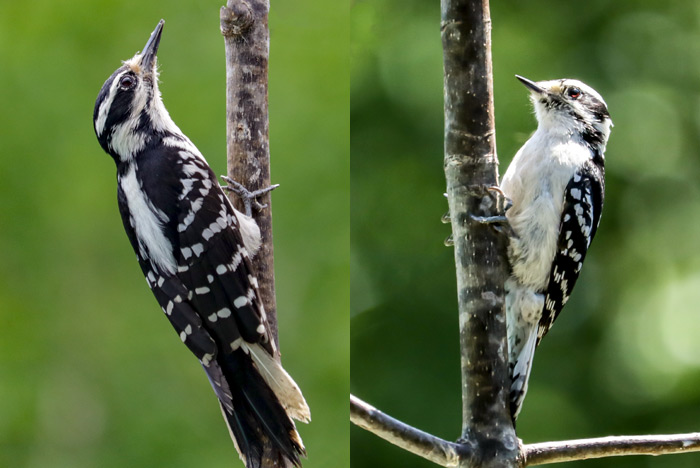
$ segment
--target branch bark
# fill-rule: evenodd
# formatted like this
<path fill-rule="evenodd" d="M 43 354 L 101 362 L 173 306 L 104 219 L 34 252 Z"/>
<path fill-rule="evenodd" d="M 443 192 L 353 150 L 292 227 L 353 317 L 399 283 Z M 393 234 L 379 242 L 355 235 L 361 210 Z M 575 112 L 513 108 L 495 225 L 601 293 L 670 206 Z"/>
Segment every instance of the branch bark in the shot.
<path fill-rule="evenodd" d="M 517 462 L 518 442 L 508 409 L 508 393 L 509 381 L 504 301 L 504 283 L 507 277 L 506 240 L 488 226 L 475 222 L 471 215 L 490 216 L 497 214 L 500 203 L 496 193 L 486 189 L 498 185 L 498 162 L 496 154 L 491 53 L 491 24 L 488 0 L 441 0 L 442 17 L 441 28 L 444 59 L 445 153 L 444 166 L 455 250 L 459 313 L 462 380 L 463 421 L 461 440 L 471 442 L 477 451 L 471 459 L 462 459 L 460 466 L 497 467 L 515 467 Z"/>
<path fill-rule="evenodd" d="M 360 427 L 371 432 L 397 446 L 413 453 L 441 466 L 448 467 L 455 467 L 459 465 L 460 454 L 468 452 L 467 447 L 453 442 L 449 442 L 419 430 L 389 416 L 351 394 L 350 399 L 350 414 L 351 422 Z"/>
<path fill-rule="evenodd" d="M 587 459 L 629 455 L 654 455 L 673 454 L 700 451 L 700 433 L 690 433 L 686 434 L 634 436 L 618 436 L 532 444 L 524 446 L 522 450 L 522 466 L 533 466 Z"/>
<path fill-rule="evenodd" d="M 271 186 L 270 171 L 268 93 L 269 32 L 268 25 L 269 0 L 228 0 L 227 5 L 220 8 L 220 27 L 225 43 L 227 89 L 226 93 L 227 133 L 227 175 L 251 191 Z M 279 345 L 276 306 L 271 206 L 270 196 L 267 192 L 259 201 L 267 206 L 260 210 L 253 210 L 252 215 L 260 229 L 262 244 L 252 263 L 259 285 L 259 292 L 279 357 Z M 279 466 L 274 441 L 264 440 L 260 466 L 270 468 Z M 235 196 L 229 195 L 238 211 L 244 211 L 243 203 Z"/>
<path fill-rule="evenodd" d="M 242 184 L 251 191 L 270 186 L 269 120 L 268 115 L 268 73 L 269 39 L 268 20 L 269 0 L 230 0 L 220 11 L 220 25 L 225 41 L 227 88 L 227 154 L 228 176 Z M 269 193 L 262 196 L 260 202 L 268 205 L 263 210 L 254 210 L 253 215 L 261 231 L 263 245 L 254 260 L 261 298 L 275 342 L 278 346 L 278 331 L 277 327 L 270 197 Z M 243 204 L 233 195 L 232 201 L 238 210 L 243 211 Z"/>
<path fill-rule="evenodd" d="M 642 436 L 619 436 L 521 445 L 516 467 L 520 468 L 588 459 L 630 455 L 658 455 L 696 452 L 700 451 L 700 433 Z M 395 445 L 444 467 L 457 467 L 462 460 L 475 457 L 474 449 L 479 449 L 469 444 L 449 442 L 421 431 L 389 416 L 356 397 L 351 395 L 350 399 L 351 411 L 351 421 L 358 426 L 369 431 Z"/>

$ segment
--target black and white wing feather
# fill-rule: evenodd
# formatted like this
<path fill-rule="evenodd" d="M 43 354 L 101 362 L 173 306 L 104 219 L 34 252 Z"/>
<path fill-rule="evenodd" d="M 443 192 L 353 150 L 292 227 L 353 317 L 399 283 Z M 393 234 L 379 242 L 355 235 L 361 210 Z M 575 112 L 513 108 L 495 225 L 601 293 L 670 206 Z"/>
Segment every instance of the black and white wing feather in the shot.
<path fill-rule="evenodd" d="M 154 213 L 162 213 L 162 231 L 171 245 L 173 264 L 155 262 L 153 253 L 142 254 L 144 246 L 139 243 L 140 237 L 130 232 L 132 215 L 125 211 L 124 223 L 150 287 L 163 310 L 183 342 L 200 361 L 220 401 L 223 413 L 239 452 L 249 468 L 259 466 L 266 444 L 260 442 L 267 440 L 280 451 L 280 463 L 287 459 L 297 466 L 305 451 L 291 418 L 308 421 L 310 417 L 308 408 L 298 387 L 275 358 L 276 350 L 252 270 L 249 251 L 242 237 L 238 215 L 217 182 L 215 176 L 201 155 L 187 150 L 184 139 L 179 146 L 161 147 L 151 156 L 147 150 L 142 154 L 140 170 L 136 177 L 152 204 Z M 157 193 L 149 194 L 148 187 L 159 187 Z M 179 175 L 176 179 L 168 180 L 167 173 Z"/>
<path fill-rule="evenodd" d="M 553 262 L 545 297 L 544 306 L 538 328 L 537 345 L 549 330 L 568 300 L 580 273 L 589 246 L 597 230 L 601 217 L 604 195 L 604 187 L 603 166 L 589 161 L 577 171 L 566 187 L 564 205 L 561 220 L 556 254 Z"/>

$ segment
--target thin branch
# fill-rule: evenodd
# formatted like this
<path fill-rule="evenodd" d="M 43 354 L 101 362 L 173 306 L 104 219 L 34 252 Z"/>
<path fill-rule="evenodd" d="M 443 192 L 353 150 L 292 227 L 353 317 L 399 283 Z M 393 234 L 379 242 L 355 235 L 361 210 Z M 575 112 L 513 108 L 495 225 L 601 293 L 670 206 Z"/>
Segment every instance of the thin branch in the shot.
<path fill-rule="evenodd" d="M 644 436 L 617 436 L 566 441 L 552 442 L 524 445 L 522 452 L 522 466 L 532 466 L 588 459 L 629 455 L 654 455 L 673 454 L 700 451 L 700 433 Z"/>
<path fill-rule="evenodd" d="M 459 463 L 459 454 L 469 450 L 466 445 L 449 442 L 419 430 L 387 415 L 351 394 L 350 399 L 350 417 L 352 423 L 372 433 L 401 448 L 424 458 L 443 467 L 457 467 Z"/>
<path fill-rule="evenodd" d="M 228 176 L 251 191 L 271 186 L 270 171 L 268 101 L 268 73 L 269 39 L 268 20 L 269 0 L 230 0 L 220 11 L 221 29 L 225 42 L 227 87 L 227 148 Z M 274 339 L 278 343 L 275 293 L 271 211 L 269 194 L 265 194 L 260 201 L 268 206 L 261 210 L 254 210 L 253 215 L 261 231 L 262 245 L 254 260 L 261 298 Z M 244 211 L 241 201 L 233 195 L 232 200 L 239 211 Z"/>
<path fill-rule="evenodd" d="M 268 74 L 269 40 L 268 20 L 269 0 L 228 0 L 227 5 L 220 9 L 220 27 L 225 43 L 227 88 L 226 93 L 227 162 L 228 176 L 252 192 L 271 185 L 270 172 L 268 98 Z M 253 260 L 253 265 L 259 286 L 259 293 L 266 313 L 268 324 L 276 346 L 279 351 L 274 275 L 274 266 L 270 196 L 268 192 L 258 200 L 268 206 L 251 212 L 260 230 L 262 245 Z M 260 466 L 267 468 L 279 466 L 276 444 L 261 434 L 263 449 Z M 233 195 L 232 201 L 238 210 L 244 212 L 244 203 Z"/>
<path fill-rule="evenodd" d="M 534 466 L 597 458 L 631 455 L 658 455 L 696 452 L 700 451 L 700 433 L 644 436 L 619 436 L 530 444 L 521 446 L 518 467 Z M 401 448 L 411 452 L 443 467 L 458 467 L 460 460 L 472 458 L 474 450 L 471 445 L 446 441 L 408 425 L 382 412 L 351 394 L 350 398 L 351 422 Z"/>
<path fill-rule="evenodd" d="M 472 215 L 497 216 L 500 203 L 496 195 L 486 189 L 498 185 L 498 161 L 496 156 L 491 51 L 491 26 L 488 0 L 441 0 L 441 29 L 444 60 L 445 157 L 444 164 L 454 243 L 457 278 L 461 352 L 463 419 L 461 440 L 471 441 L 479 452 L 473 465 L 469 460 L 462 460 L 462 466 L 497 467 L 516 467 L 518 444 L 508 408 L 508 390 L 510 379 L 508 370 L 504 299 L 504 283 L 507 277 L 506 240 L 490 227 L 474 222 Z"/>

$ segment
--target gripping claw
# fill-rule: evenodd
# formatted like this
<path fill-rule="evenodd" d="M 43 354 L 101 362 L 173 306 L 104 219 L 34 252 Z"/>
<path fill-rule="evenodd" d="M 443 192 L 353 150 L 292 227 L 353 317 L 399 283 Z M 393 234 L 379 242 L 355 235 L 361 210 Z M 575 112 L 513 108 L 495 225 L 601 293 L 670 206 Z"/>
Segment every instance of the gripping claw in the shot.
<path fill-rule="evenodd" d="M 224 190 L 234 193 L 240 198 L 244 205 L 245 209 L 245 213 L 248 217 L 252 216 L 252 209 L 254 206 L 257 210 L 261 210 L 267 207 L 267 204 L 262 204 L 256 199 L 280 186 L 276 184 L 254 191 L 250 191 L 240 183 L 227 176 L 223 175 L 221 177 L 228 185 L 220 187 Z"/>

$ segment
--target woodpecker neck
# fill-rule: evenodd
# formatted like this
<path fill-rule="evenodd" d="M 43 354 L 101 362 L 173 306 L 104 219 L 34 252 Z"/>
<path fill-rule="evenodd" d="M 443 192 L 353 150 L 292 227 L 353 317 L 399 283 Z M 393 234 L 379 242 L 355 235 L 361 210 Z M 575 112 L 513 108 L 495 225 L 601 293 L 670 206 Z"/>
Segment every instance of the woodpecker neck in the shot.
<path fill-rule="evenodd" d="M 575 113 L 547 108 L 536 103 L 535 107 L 538 123 L 538 131 L 546 134 L 564 143 L 572 141 L 588 147 L 593 154 L 594 161 L 602 164 L 612 122 L 607 116 L 598 121 L 586 119 Z"/>

